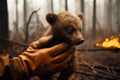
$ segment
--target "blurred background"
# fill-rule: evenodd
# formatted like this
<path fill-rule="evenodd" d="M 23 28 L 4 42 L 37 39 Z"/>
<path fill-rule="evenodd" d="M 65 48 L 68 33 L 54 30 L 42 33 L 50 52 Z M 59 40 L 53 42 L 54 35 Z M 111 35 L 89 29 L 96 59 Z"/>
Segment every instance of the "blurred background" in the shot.
<path fill-rule="evenodd" d="M 84 20 L 82 32 L 85 39 L 85 42 L 79 46 L 78 47 L 78 51 L 79 55 L 77 57 L 78 61 L 80 62 L 84 60 L 84 64 L 86 62 L 93 64 L 105 66 L 116 66 L 120 67 L 120 58 L 119 60 L 120 54 L 120 4 L 120 0 L 0 0 L 0 50 L 1 54 L 9 53 L 10 54 L 15 54 L 13 55 L 19 54 L 26 49 L 27 46 L 32 42 L 40 38 L 45 31 L 48 27 L 49 25 L 46 20 L 45 18 L 47 13 L 51 12 L 56 13 L 58 13 L 62 11 L 68 11 L 77 15 L 81 12 L 84 13 L 85 18 Z M 105 41 L 109 42 L 113 39 L 115 39 L 112 46 L 106 47 L 102 45 Z M 114 69 L 112 72 L 110 68 L 110 71 L 106 72 L 117 74 L 117 71 L 116 73 Z M 95 80 L 99 80 L 98 76 Z M 82 76 L 80 77 L 84 78 L 86 77 Z M 85 80 L 83 79 L 77 79 L 80 80 Z M 118 47 L 114 46 L 115 45 L 119 46 Z M 92 80 L 94 80 L 93 78 L 92 76 Z M 95 73 L 94 70 L 93 73 Z"/>
<path fill-rule="evenodd" d="M 118 0 L 7 0 L 6 4 L 8 5 L 2 4 L 2 1 L 1 2 L 2 6 L 3 5 L 2 8 L 4 8 L 4 6 L 7 6 L 8 22 L 8 28 L 4 28 L 9 30 L 6 31 L 9 31 L 10 33 L 19 33 L 23 35 L 23 38 L 25 38 L 26 34 L 25 34 L 28 28 L 29 34 L 27 35 L 32 36 L 37 32 L 36 30 L 38 30 L 39 33 L 42 33 L 43 29 L 48 27 L 48 24 L 45 19 L 47 13 L 50 12 L 58 13 L 62 11 L 68 11 L 73 13 L 78 14 L 81 12 L 83 12 L 85 17 L 83 30 L 83 34 L 89 32 L 94 35 L 92 35 L 94 38 L 97 33 L 95 32 L 98 30 L 105 30 L 111 33 L 119 33 L 120 31 L 120 26 L 119 28 L 120 22 L 120 16 L 119 18 L 120 12 L 120 1 Z M 9 35 L 10 40 L 13 36 L 13 35 Z M 39 37 L 41 35 L 35 35 L 37 38 L 37 36 Z M 27 23 L 29 22 L 29 24 L 27 27 Z M 32 13 L 32 17 L 29 16 L 31 16 Z M 107 35 L 110 33 L 106 34 Z M 30 17 L 30 21 L 29 20 Z M 29 41 L 28 39 L 27 41 Z M 1 31 L 2 33 L 2 30 Z M 92 31 L 89 31 L 90 30 Z"/>
<path fill-rule="evenodd" d="M 119 5 L 120 1 L 118 0 L 9 0 L 7 1 L 8 7 L 8 11 L 9 27 L 9 31 L 15 32 L 17 33 L 19 32 L 24 34 L 26 25 L 30 16 L 32 12 L 39 9 L 40 7 L 40 10 L 35 13 L 32 17 L 31 21 L 30 22 L 29 28 L 28 28 L 30 32 L 30 36 L 36 32 L 36 28 L 45 28 L 49 25 L 48 24 L 45 19 L 45 17 L 48 12 L 51 12 L 58 13 L 62 11 L 68 11 L 73 13 L 78 14 L 81 12 L 83 12 L 85 16 L 84 26 L 82 31 L 86 33 L 86 31 L 92 29 L 94 34 L 97 30 L 104 29 L 111 32 L 112 33 L 116 33 L 120 32 L 120 16 L 119 18 L 120 12 L 120 7 Z"/>

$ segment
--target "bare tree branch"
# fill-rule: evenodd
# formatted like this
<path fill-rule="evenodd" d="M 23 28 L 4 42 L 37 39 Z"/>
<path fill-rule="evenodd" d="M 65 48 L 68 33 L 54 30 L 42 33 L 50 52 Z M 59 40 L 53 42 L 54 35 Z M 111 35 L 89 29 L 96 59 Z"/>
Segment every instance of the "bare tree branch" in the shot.
<path fill-rule="evenodd" d="M 26 32 L 25 36 L 26 34 L 25 39 L 25 43 L 29 42 L 28 41 L 29 35 L 29 30 L 28 32 L 30 22 L 32 18 L 32 16 L 40 10 L 40 7 L 39 9 L 32 12 L 30 16 L 26 25 Z"/>

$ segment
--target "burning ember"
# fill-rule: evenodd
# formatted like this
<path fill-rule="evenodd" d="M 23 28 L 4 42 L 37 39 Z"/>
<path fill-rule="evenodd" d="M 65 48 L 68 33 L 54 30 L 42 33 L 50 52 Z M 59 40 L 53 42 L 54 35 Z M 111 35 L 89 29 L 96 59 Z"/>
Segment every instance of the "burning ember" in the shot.
<path fill-rule="evenodd" d="M 110 47 L 115 48 L 120 48 L 120 44 L 119 40 L 120 42 L 119 38 L 115 37 L 112 36 L 109 40 L 109 38 L 106 38 L 104 42 L 100 43 L 96 43 L 96 46 L 106 48 L 112 48 Z"/>

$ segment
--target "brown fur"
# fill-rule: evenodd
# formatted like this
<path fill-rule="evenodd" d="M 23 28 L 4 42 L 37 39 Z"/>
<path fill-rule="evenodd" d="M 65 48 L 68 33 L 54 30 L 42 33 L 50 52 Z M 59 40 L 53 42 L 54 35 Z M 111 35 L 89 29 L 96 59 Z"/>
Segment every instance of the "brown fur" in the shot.
<path fill-rule="evenodd" d="M 51 40 L 50 43 L 45 46 L 49 47 L 47 46 L 52 46 L 59 43 L 63 42 L 67 42 L 68 43 L 72 46 L 77 45 L 83 42 L 84 40 L 82 36 L 81 31 L 83 19 L 83 15 L 81 12 L 79 15 L 75 15 L 68 12 L 63 12 L 56 14 L 52 13 L 48 13 L 46 17 L 46 19 L 50 25 L 50 27 L 44 36 L 50 35 L 54 35 L 53 36 L 52 42 Z M 62 71 L 60 76 L 59 76 L 57 80 L 68 80 L 68 77 L 72 74 L 74 66 L 73 68 L 73 66 L 69 66 L 69 67 Z M 46 76 L 49 78 L 45 79 L 47 78 L 43 77 L 43 80 L 51 80 L 50 77 Z M 74 65 L 73 63 L 72 65 Z"/>

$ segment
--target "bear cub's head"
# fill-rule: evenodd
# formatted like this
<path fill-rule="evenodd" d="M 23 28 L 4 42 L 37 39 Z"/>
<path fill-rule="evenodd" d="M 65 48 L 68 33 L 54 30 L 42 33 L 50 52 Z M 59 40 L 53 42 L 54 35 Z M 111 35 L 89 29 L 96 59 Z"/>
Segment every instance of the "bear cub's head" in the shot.
<path fill-rule="evenodd" d="M 84 42 L 84 40 L 81 33 L 82 26 L 83 20 L 83 14 L 81 13 L 77 15 L 71 14 L 70 12 L 64 11 L 66 12 L 61 12 L 57 14 L 53 13 L 48 13 L 46 17 L 47 22 L 51 25 L 51 30 L 53 31 L 51 31 L 55 38 L 56 38 L 62 41 L 66 41 L 72 45 L 76 45 L 80 44 Z"/>

